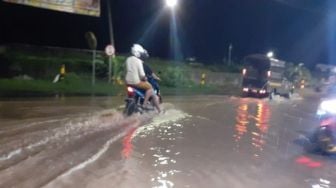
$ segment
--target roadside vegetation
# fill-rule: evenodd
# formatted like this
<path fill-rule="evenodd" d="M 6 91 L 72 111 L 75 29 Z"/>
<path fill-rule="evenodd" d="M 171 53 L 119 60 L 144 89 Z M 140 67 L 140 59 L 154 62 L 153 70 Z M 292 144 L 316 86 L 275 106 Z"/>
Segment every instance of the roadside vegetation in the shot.
<path fill-rule="evenodd" d="M 116 56 L 113 61 L 114 74 L 110 83 L 108 83 L 108 57 L 101 51 L 97 51 L 96 64 L 96 83 L 92 86 L 92 51 L 88 50 L 82 50 L 46 47 L 18 45 L 10 45 L 0 47 L 0 97 L 7 96 L 41 96 L 58 94 L 77 95 L 125 95 L 125 86 L 123 81 L 125 70 L 125 60 L 127 55 Z M 160 84 L 163 95 L 217 94 L 240 94 L 239 90 L 241 63 L 234 63 L 229 67 L 227 62 L 212 63 L 214 64 L 206 65 L 195 61 L 189 62 L 178 62 L 165 60 L 157 58 L 151 58 L 146 61 L 161 79 Z M 302 66 L 291 63 L 287 63 L 287 69 L 286 74 L 287 78 L 295 84 L 300 84 L 304 79 L 306 83 L 311 83 L 313 79 L 309 70 Z M 66 75 L 63 81 L 53 83 L 55 76 L 59 74 L 60 68 L 64 63 L 66 70 Z M 202 74 L 205 78 L 202 85 Z"/>
<path fill-rule="evenodd" d="M 79 50 L 18 45 L 11 45 L 0 47 L 0 96 L 41 96 L 58 94 L 77 95 L 125 95 L 125 87 L 123 81 L 125 70 L 124 62 L 127 56 L 117 56 L 113 62 L 114 74 L 110 84 L 108 82 L 108 58 L 102 51 L 97 51 L 96 66 L 96 83 L 92 86 L 92 53 L 88 50 Z M 179 62 L 174 62 L 151 57 L 147 62 L 152 68 L 161 78 L 160 84 L 162 92 L 167 95 L 214 94 L 225 94 L 237 92 L 237 87 L 233 86 L 230 82 L 219 85 L 206 82 L 203 86 L 199 80 L 195 79 L 195 74 L 215 72 L 219 72 L 224 70 L 231 71 L 223 66 L 205 66 L 201 63 Z M 58 74 L 62 64 L 66 65 L 66 75 L 63 81 L 53 83 L 54 78 Z M 236 67 L 237 73 L 240 67 Z"/>

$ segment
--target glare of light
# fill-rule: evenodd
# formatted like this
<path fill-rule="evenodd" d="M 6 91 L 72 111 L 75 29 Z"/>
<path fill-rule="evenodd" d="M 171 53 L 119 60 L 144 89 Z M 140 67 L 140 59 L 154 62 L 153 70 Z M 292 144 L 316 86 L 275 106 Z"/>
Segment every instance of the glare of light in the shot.
<path fill-rule="evenodd" d="M 128 92 L 134 92 L 134 89 L 131 87 L 127 87 Z"/>
<path fill-rule="evenodd" d="M 267 71 L 267 76 L 270 77 L 271 75 L 271 71 Z"/>
<path fill-rule="evenodd" d="M 336 99 L 332 100 L 328 100 L 324 101 L 320 104 L 320 108 L 317 110 L 319 111 L 317 112 L 322 111 L 329 113 L 336 114 Z"/>
<path fill-rule="evenodd" d="M 246 75 L 247 70 L 245 68 L 242 70 L 242 74 L 245 75 Z"/>
<path fill-rule="evenodd" d="M 157 25 L 158 25 L 161 19 L 165 14 L 163 13 L 166 11 L 159 10 L 150 21 L 146 24 L 145 24 L 143 29 L 144 31 L 142 36 L 141 37 L 136 43 L 140 44 L 144 44 L 144 45 L 150 41 L 151 41 L 154 34 L 157 30 L 158 29 Z"/>
<path fill-rule="evenodd" d="M 267 53 L 267 57 L 270 58 L 272 58 L 274 56 L 274 52 L 272 51 L 271 51 Z"/>
<path fill-rule="evenodd" d="M 181 61 L 183 58 L 184 60 L 183 55 L 181 47 L 180 35 L 182 31 L 179 26 L 179 22 L 175 9 L 177 8 L 172 9 L 171 7 L 170 17 L 171 15 L 170 22 L 170 30 L 169 34 L 170 46 L 170 56 L 176 61 Z"/>
<path fill-rule="evenodd" d="M 313 187 L 311 188 L 322 188 L 319 184 L 315 184 L 311 186 Z"/>
<path fill-rule="evenodd" d="M 166 5 L 171 8 L 172 8 L 176 7 L 178 0 L 166 0 Z"/>
<path fill-rule="evenodd" d="M 324 183 L 325 184 L 330 184 L 330 181 L 320 178 L 320 182 Z"/>
<path fill-rule="evenodd" d="M 322 116 L 326 114 L 326 112 L 322 110 L 318 109 L 316 114 L 319 116 Z"/>

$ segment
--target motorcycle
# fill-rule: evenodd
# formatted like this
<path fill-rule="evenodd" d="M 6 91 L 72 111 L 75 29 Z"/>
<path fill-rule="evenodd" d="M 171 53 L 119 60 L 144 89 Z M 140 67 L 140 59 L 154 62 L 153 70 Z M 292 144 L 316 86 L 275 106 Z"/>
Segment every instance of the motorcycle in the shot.
<path fill-rule="evenodd" d="M 319 120 L 319 126 L 314 132 L 311 138 L 310 139 L 310 143 L 311 141 L 309 148 L 310 151 L 320 151 L 325 154 L 335 154 L 336 152 L 336 99 L 330 99 L 326 100 L 323 100 L 319 106 L 317 113 Z"/>
<path fill-rule="evenodd" d="M 149 102 L 153 108 L 151 109 L 145 109 L 142 107 L 144 102 L 145 95 L 145 91 L 143 90 L 141 90 L 131 86 L 127 86 L 127 97 L 125 100 L 126 104 L 125 105 L 124 113 L 126 116 L 130 116 L 135 113 L 142 113 L 147 111 L 154 110 L 154 104 L 153 97 L 151 97 L 149 98 Z M 160 104 L 162 103 L 162 98 L 160 94 L 160 90 L 157 83 L 156 87 L 153 87 L 154 91 L 154 93 L 158 96 Z"/>

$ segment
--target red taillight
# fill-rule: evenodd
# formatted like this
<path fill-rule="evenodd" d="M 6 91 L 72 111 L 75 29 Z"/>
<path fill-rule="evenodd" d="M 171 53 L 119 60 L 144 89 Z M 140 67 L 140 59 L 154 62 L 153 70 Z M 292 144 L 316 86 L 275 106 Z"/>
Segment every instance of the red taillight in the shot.
<path fill-rule="evenodd" d="M 267 76 L 270 77 L 271 75 L 271 71 L 267 71 Z"/>
<path fill-rule="evenodd" d="M 245 69 L 243 69 L 242 72 L 243 75 L 246 75 L 247 70 Z"/>
<path fill-rule="evenodd" d="M 127 93 L 128 97 L 133 97 L 134 95 L 134 88 L 130 87 L 127 87 Z"/>
<path fill-rule="evenodd" d="M 127 91 L 130 93 L 134 92 L 134 89 L 131 87 L 127 87 Z"/>

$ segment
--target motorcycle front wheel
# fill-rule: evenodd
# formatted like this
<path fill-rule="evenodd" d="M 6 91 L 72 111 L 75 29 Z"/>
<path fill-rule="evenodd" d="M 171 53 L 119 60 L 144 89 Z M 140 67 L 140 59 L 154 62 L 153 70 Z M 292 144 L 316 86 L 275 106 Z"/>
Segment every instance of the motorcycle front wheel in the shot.
<path fill-rule="evenodd" d="M 319 130 L 317 137 L 319 147 L 323 153 L 328 154 L 336 153 L 336 148 L 334 143 L 334 139 L 331 131 L 325 128 L 323 128 Z"/>

